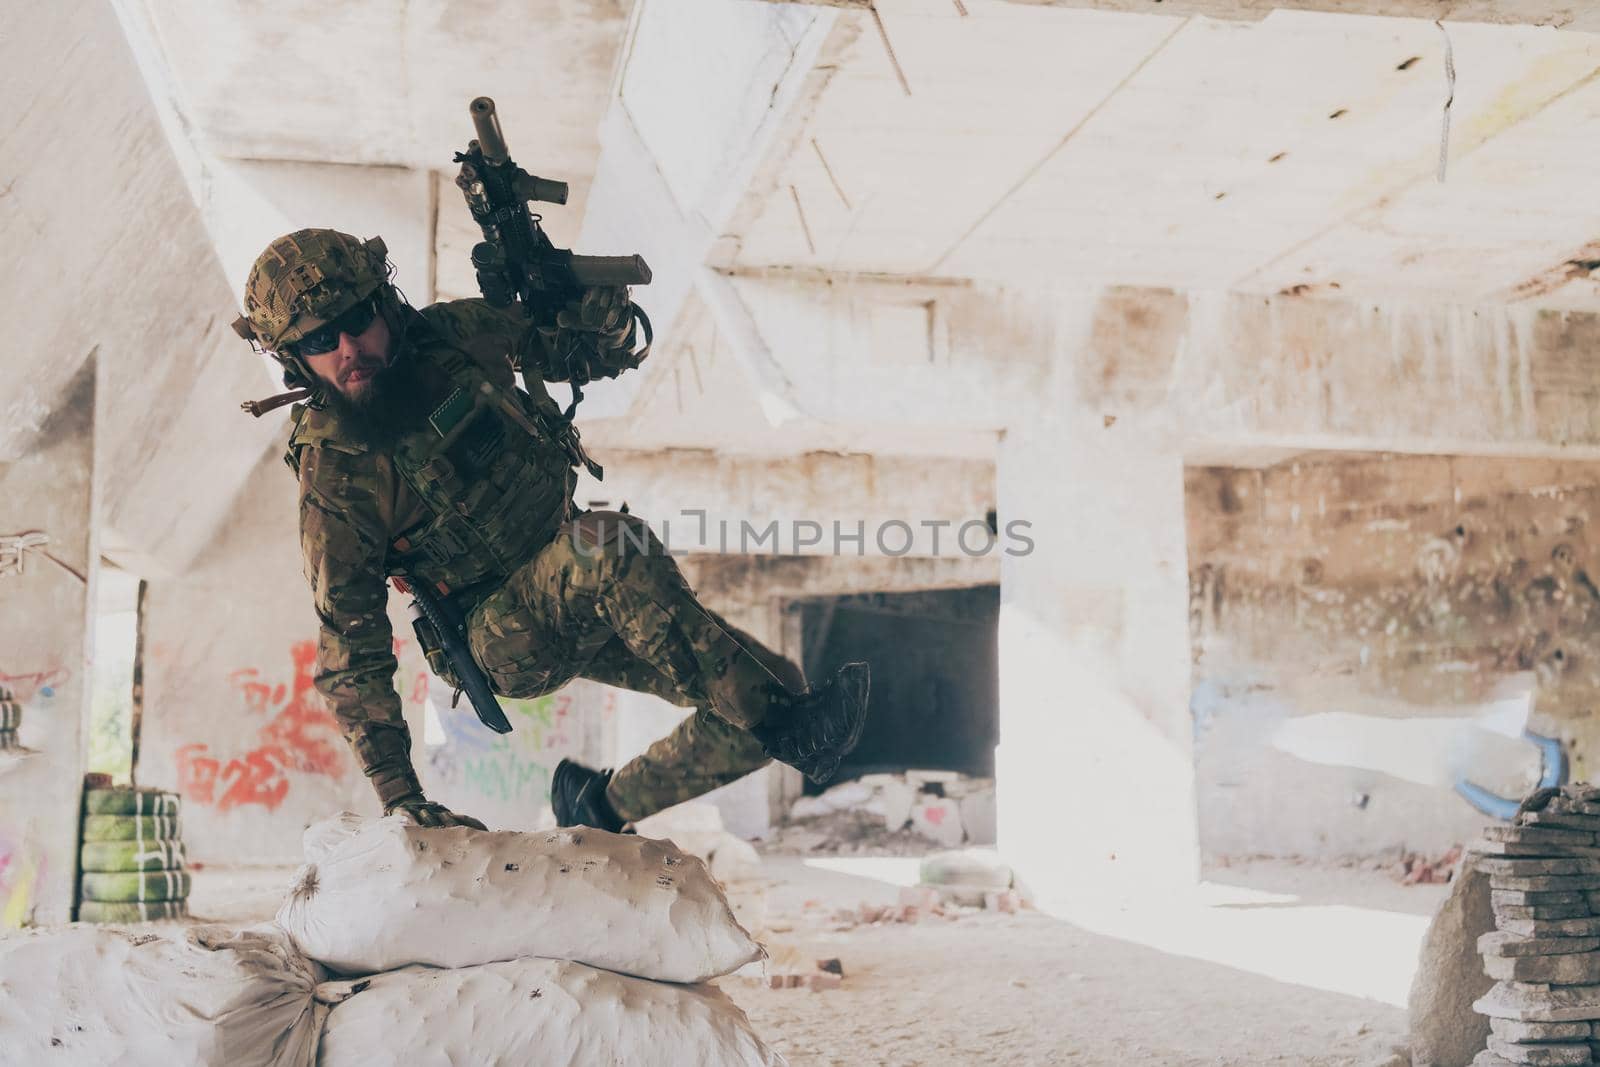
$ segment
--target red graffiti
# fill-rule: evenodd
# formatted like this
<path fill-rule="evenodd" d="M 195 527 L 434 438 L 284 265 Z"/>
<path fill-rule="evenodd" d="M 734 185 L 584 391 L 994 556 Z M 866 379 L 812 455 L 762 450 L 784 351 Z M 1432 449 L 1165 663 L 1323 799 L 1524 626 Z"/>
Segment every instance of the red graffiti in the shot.
<path fill-rule="evenodd" d="M 325 708 L 312 683 L 317 644 L 303 640 L 290 648 L 295 675 L 289 685 L 259 682 L 260 671 L 251 667 L 231 672 L 229 682 L 239 690 L 247 709 L 254 714 L 273 713 L 271 720 L 258 730 L 258 747 L 225 761 L 209 754 L 206 744 L 190 743 L 175 750 L 180 792 L 197 804 L 213 805 L 221 812 L 252 803 L 274 811 L 288 795 L 290 770 L 336 778 L 345 774 L 346 750 L 336 719 Z"/>
<path fill-rule="evenodd" d="M 295 644 L 291 651 L 295 672 L 289 699 L 274 719 L 261 732 L 262 741 L 279 744 L 286 750 L 292 766 L 298 770 L 334 777 L 342 773 L 347 749 L 336 719 L 325 708 L 313 685 L 313 674 L 317 653 L 316 642 L 306 641 Z"/>
<path fill-rule="evenodd" d="M 181 746 L 176 753 L 179 788 L 185 796 L 197 803 L 213 805 L 220 811 L 227 811 L 244 804 L 257 804 L 274 811 L 287 796 L 290 781 L 284 776 L 281 750 L 267 746 L 251 751 L 242 758 L 230 759 L 225 766 L 218 759 L 205 755 L 206 745 L 197 743 Z M 223 787 L 219 797 L 218 786 Z"/>
<path fill-rule="evenodd" d="M 255 680 L 261 675 L 258 668 L 244 668 L 233 672 L 228 677 L 229 684 L 239 689 L 244 696 L 247 707 L 252 713 L 264 714 L 274 705 L 283 701 L 285 694 L 285 686 L 281 683 L 275 686 Z"/>

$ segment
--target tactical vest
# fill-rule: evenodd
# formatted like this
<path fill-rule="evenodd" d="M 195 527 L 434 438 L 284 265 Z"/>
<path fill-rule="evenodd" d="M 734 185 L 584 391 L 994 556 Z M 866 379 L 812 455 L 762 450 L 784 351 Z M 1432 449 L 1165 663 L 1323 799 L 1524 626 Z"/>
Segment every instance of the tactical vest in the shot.
<path fill-rule="evenodd" d="M 404 574 L 432 583 L 443 596 L 477 593 L 500 583 L 550 541 L 570 514 L 576 464 L 586 461 L 572 429 L 561 417 L 558 404 L 546 394 L 537 397 L 493 383 L 468 356 L 442 344 L 423 344 L 414 349 L 414 358 L 430 361 L 447 374 L 454 388 L 420 429 L 403 437 L 392 452 L 396 470 L 433 517 L 392 536 L 386 563 L 389 574 Z M 296 405 L 287 461 L 297 470 L 300 449 L 311 444 L 339 447 L 328 432 L 328 420 L 306 420 L 302 406 Z"/>

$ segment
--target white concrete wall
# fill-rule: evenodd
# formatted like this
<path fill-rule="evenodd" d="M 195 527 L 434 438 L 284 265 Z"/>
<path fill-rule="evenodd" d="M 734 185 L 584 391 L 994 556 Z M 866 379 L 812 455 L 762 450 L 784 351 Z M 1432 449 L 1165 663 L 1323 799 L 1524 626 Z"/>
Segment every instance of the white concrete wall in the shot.
<path fill-rule="evenodd" d="M 317 623 L 299 552 L 297 483 L 276 450 L 264 455 L 241 491 L 238 505 L 221 534 L 183 575 L 152 579 L 147 596 L 145 707 L 139 775 L 141 784 L 176 790 L 184 797 L 184 833 L 191 855 L 200 862 L 237 864 L 292 863 L 301 858 L 300 833 L 307 824 L 346 809 L 377 815 L 377 799 L 324 700 L 313 688 Z M 401 661 L 397 684 L 417 748 L 421 746 L 424 665 L 400 609 L 400 598 L 393 597 L 391 615 Z"/>
<path fill-rule="evenodd" d="M 83 772 L 85 768 L 93 569 L 97 554 L 93 529 L 94 359 L 85 364 L 22 458 L 0 464 L 0 537 L 36 530 L 50 538 L 43 550 L 61 561 L 59 565 L 32 551 L 22 562 L 23 572 L 0 576 L 0 682 L 22 706 L 21 750 L 0 751 L 0 930 L 25 924 L 67 921 L 71 914 Z"/>

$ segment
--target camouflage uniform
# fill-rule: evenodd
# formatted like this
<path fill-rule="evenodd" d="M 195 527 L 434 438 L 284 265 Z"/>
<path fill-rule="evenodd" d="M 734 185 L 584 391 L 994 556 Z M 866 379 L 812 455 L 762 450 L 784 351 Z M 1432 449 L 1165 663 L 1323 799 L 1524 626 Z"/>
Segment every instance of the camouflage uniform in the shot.
<path fill-rule="evenodd" d="M 387 608 L 386 576 L 407 571 L 431 582 L 466 612 L 471 650 L 502 695 L 525 698 L 549 692 L 579 676 L 644 692 L 699 709 L 672 733 L 616 772 L 606 795 L 623 818 L 636 819 L 740 777 L 768 761 L 761 744 L 747 731 L 764 720 L 776 676 L 796 691 L 804 684 L 797 667 L 701 608 L 673 561 L 639 520 L 615 513 L 575 514 L 571 498 L 580 451 L 542 381 L 614 376 L 634 364 L 627 350 L 591 346 L 579 362 L 552 367 L 547 342 L 519 316 L 466 299 L 405 312 L 404 333 L 397 337 L 440 403 L 431 420 L 384 452 L 371 449 L 343 430 L 332 411 L 297 405 L 288 458 L 299 474 L 302 550 L 321 626 L 317 681 L 387 808 L 398 797 L 420 794 L 393 676 L 397 668 Z M 430 665 L 453 682 L 440 655 Z M 516 390 L 513 369 L 521 369 L 526 391 Z"/>

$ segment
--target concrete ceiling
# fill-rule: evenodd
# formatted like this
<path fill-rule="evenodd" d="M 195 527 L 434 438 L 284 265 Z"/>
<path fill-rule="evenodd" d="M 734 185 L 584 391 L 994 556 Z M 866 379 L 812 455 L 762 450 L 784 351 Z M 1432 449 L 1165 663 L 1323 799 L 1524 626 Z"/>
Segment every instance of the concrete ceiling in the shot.
<path fill-rule="evenodd" d="M 878 0 L 883 27 L 911 91 L 908 95 L 869 13 L 848 12 L 856 31 L 813 100 L 773 192 L 741 233 L 731 264 L 1014 280 L 1042 278 L 1186 289 L 1319 292 L 1364 298 L 1465 302 L 1531 300 L 1549 307 L 1600 310 L 1600 291 L 1581 262 L 1597 256 L 1584 247 L 1600 235 L 1600 203 L 1590 193 L 1600 140 L 1600 36 L 1535 26 L 1447 23 L 1456 73 L 1447 181 L 1436 181 L 1445 87 L 1445 35 L 1427 20 L 1280 11 L 1256 23 L 966 0 L 964 16 L 950 0 Z"/>
<path fill-rule="evenodd" d="M 531 170 L 558 176 L 591 174 L 597 151 L 594 131 L 605 106 L 607 86 L 628 0 L 361 0 L 333 5 L 302 0 L 278 0 L 267 4 L 236 0 L 129 0 L 148 14 L 169 71 L 174 102 L 197 149 L 220 158 L 370 164 L 443 169 L 471 135 L 466 103 L 477 94 L 496 98 L 516 156 Z"/>

